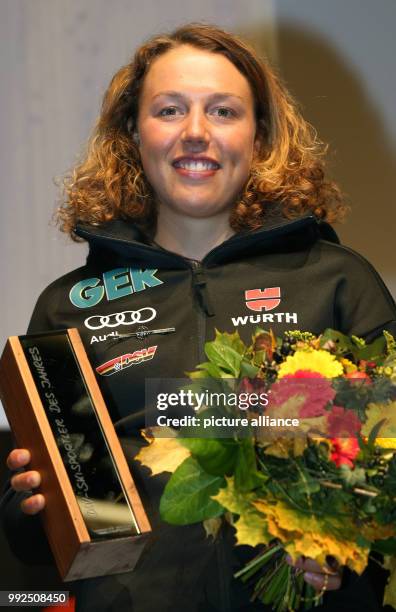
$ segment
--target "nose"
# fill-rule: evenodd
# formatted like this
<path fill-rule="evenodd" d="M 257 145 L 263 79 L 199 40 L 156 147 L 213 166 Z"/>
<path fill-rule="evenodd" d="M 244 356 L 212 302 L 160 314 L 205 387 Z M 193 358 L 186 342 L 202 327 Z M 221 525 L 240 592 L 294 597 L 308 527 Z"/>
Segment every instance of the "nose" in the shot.
<path fill-rule="evenodd" d="M 184 145 L 191 150 L 202 150 L 208 145 L 210 138 L 209 128 L 205 112 L 199 108 L 191 108 L 185 119 L 184 127 L 181 138 Z"/>

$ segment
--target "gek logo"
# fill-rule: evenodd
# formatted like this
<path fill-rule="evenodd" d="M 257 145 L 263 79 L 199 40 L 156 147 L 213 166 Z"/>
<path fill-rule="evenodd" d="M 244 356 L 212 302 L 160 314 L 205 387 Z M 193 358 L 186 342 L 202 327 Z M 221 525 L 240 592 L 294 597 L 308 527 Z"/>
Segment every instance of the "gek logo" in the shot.
<path fill-rule="evenodd" d="M 281 294 L 280 287 L 270 287 L 272 288 L 246 290 L 245 295 L 246 305 L 248 309 L 256 312 L 269 311 L 275 309 L 281 303 Z"/>
<path fill-rule="evenodd" d="M 72 287 L 69 294 L 69 298 L 72 304 L 76 307 L 82 309 L 90 308 L 97 305 L 105 298 L 109 301 L 113 301 L 140 291 L 163 284 L 163 281 L 155 276 L 157 269 L 116 268 L 103 273 L 102 278 L 98 278 L 94 277 L 80 281 Z"/>

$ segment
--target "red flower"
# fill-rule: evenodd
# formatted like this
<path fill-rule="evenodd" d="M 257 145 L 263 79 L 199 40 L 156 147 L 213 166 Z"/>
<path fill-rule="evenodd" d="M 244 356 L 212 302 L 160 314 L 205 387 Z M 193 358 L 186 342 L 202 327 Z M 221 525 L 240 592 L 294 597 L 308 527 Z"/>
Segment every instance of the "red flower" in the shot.
<path fill-rule="evenodd" d="M 358 370 L 356 371 L 355 371 L 345 375 L 345 378 L 352 380 L 360 380 L 365 381 L 365 384 L 371 384 L 371 380 L 369 375 L 365 372 Z"/>
<path fill-rule="evenodd" d="M 331 440 L 332 444 L 331 459 L 336 465 L 338 468 L 342 465 L 346 465 L 350 467 L 355 467 L 353 462 L 359 452 L 359 446 L 358 442 L 356 438 L 332 438 Z"/>

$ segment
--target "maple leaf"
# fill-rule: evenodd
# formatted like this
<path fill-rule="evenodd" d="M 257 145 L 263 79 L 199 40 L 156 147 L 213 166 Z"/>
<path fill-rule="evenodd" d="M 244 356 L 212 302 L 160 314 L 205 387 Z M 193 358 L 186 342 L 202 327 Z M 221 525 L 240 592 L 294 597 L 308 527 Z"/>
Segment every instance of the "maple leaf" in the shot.
<path fill-rule="evenodd" d="M 226 478 L 226 487 L 222 488 L 212 499 L 216 501 L 229 511 L 240 516 L 233 524 L 236 531 L 236 540 L 239 545 L 248 545 L 255 546 L 258 544 L 267 544 L 272 539 L 268 533 L 264 517 L 255 509 L 252 502 L 256 499 L 255 493 L 242 492 L 235 488 L 234 478 Z"/>
<path fill-rule="evenodd" d="M 266 516 L 269 534 L 282 541 L 286 550 L 295 562 L 301 556 L 309 557 L 315 560 L 321 565 L 325 564 L 327 555 L 333 555 L 341 565 L 347 565 L 353 570 L 361 574 L 367 565 L 369 549 L 358 546 L 355 540 L 349 540 L 343 537 L 338 537 L 328 529 L 318 517 L 301 513 L 290 508 L 280 501 L 272 505 L 266 500 L 258 500 L 252 504 Z"/>
<path fill-rule="evenodd" d="M 260 514 L 253 509 L 249 509 L 248 511 L 242 514 L 234 524 L 236 531 L 236 540 L 239 545 L 249 545 L 254 547 L 259 544 L 268 544 L 272 538 L 268 533 L 265 522 Z"/>
<path fill-rule="evenodd" d="M 154 433 L 154 437 L 149 437 L 143 432 L 144 436 L 149 443 L 149 445 L 142 448 L 135 458 L 150 469 L 153 476 L 165 472 L 169 472 L 173 473 L 186 458 L 190 456 L 190 451 L 181 444 L 180 440 L 176 438 L 175 430 L 161 427 L 161 437 L 155 437 L 155 428 L 151 428 L 151 433 Z M 162 437 L 165 433 L 170 437 Z"/>

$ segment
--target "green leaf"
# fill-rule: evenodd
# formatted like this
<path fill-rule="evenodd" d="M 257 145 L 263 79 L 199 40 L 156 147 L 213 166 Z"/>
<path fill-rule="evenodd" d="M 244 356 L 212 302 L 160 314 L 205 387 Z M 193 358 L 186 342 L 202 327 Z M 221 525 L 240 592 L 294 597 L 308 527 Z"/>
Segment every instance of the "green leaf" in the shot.
<path fill-rule="evenodd" d="M 241 362 L 242 362 L 242 355 L 232 348 L 216 341 L 212 342 L 207 342 L 205 345 L 205 351 L 208 359 L 218 367 L 233 375 L 236 379 L 239 375 Z"/>
<path fill-rule="evenodd" d="M 235 488 L 240 491 L 249 491 L 256 487 L 258 483 L 256 476 L 257 469 L 255 451 L 252 439 L 246 438 L 239 442 L 234 479 Z"/>
<path fill-rule="evenodd" d="M 354 487 L 358 485 L 362 486 L 366 484 L 366 471 L 364 468 L 357 465 L 352 469 L 349 465 L 343 464 L 339 466 L 339 469 L 341 478 L 344 482 L 344 483 L 350 487 Z"/>
<path fill-rule="evenodd" d="M 242 378 L 246 377 L 251 378 L 255 378 L 257 374 L 259 371 L 259 367 L 256 366 L 245 360 L 244 359 L 241 363 L 240 368 L 240 377 Z"/>
<path fill-rule="evenodd" d="M 336 353 L 339 354 L 353 353 L 354 347 L 352 342 L 349 337 L 335 330 L 328 328 L 320 337 L 320 348 L 327 344 L 326 343 L 330 341 L 336 345 Z"/>
<path fill-rule="evenodd" d="M 367 453 L 369 449 L 368 446 L 362 436 L 360 432 L 357 432 L 357 435 L 356 435 L 358 443 L 361 453 L 365 456 Z"/>
<path fill-rule="evenodd" d="M 205 362 L 199 365 L 198 364 L 197 369 L 205 371 L 207 375 L 213 378 L 221 378 L 225 375 L 224 374 L 220 368 L 213 363 L 211 362 Z"/>
<path fill-rule="evenodd" d="M 336 345 L 336 354 L 340 355 L 344 355 L 349 353 L 353 355 L 355 361 L 358 361 L 362 359 L 366 360 L 375 361 L 382 357 L 383 359 L 386 346 L 386 340 L 384 336 L 377 337 L 371 344 L 366 344 L 363 339 L 353 336 L 351 338 L 339 332 L 332 329 L 326 329 L 320 338 L 320 346 L 323 347 L 329 340 Z"/>
<path fill-rule="evenodd" d="M 366 477 L 365 470 L 359 467 L 355 467 L 353 470 L 348 466 L 344 464 L 340 466 L 340 474 L 342 479 L 348 486 L 353 487 L 359 484 L 364 484 L 366 481 Z"/>
<path fill-rule="evenodd" d="M 385 540 L 377 540 L 371 545 L 371 549 L 382 554 L 387 555 L 396 555 L 396 537 L 392 537 Z"/>
<path fill-rule="evenodd" d="M 371 548 L 371 542 L 365 538 L 365 537 L 360 534 L 359 534 L 356 539 L 356 542 L 359 547 L 364 548 Z"/>
<path fill-rule="evenodd" d="M 396 341 L 393 335 L 388 332 L 385 330 L 383 330 L 383 334 L 385 338 L 386 342 L 388 356 L 393 354 L 396 353 Z"/>
<path fill-rule="evenodd" d="M 195 523 L 219 516 L 225 511 L 217 501 L 211 499 L 225 483 L 224 478 L 207 474 L 195 459 L 190 457 L 183 462 L 172 475 L 166 486 L 160 501 L 160 512 L 162 519 L 171 524 L 184 525 Z"/>
<path fill-rule="evenodd" d="M 215 341 L 223 344 L 233 349 L 242 355 L 246 352 L 246 346 L 240 337 L 238 331 L 231 333 L 226 332 L 222 333 L 216 329 Z"/>
<path fill-rule="evenodd" d="M 380 420 L 371 430 L 368 439 L 368 445 L 370 446 L 374 445 L 374 443 L 382 426 L 388 421 L 385 417 L 384 419 Z"/>
<path fill-rule="evenodd" d="M 351 339 L 353 343 L 359 350 L 364 348 L 368 345 L 366 345 L 366 341 L 363 338 L 353 335 L 352 334 Z"/>
<path fill-rule="evenodd" d="M 384 358 L 384 354 L 386 349 L 386 340 L 384 336 L 380 336 L 371 343 L 362 348 L 356 351 L 355 356 L 358 361 L 362 359 L 372 361 L 376 361 L 381 358 Z"/>
<path fill-rule="evenodd" d="M 238 445 L 233 439 L 193 438 L 180 439 L 181 444 L 187 448 L 204 470 L 210 474 L 218 476 L 232 475 L 238 455 Z"/>
<path fill-rule="evenodd" d="M 266 355 L 266 354 L 264 350 L 259 350 L 254 353 L 253 360 L 254 364 L 259 368 L 264 362 Z"/>
<path fill-rule="evenodd" d="M 372 499 L 367 499 L 362 506 L 363 511 L 369 514 L 375 514 L 377 510 L 377 507 Z"/>
<path fill-rule="evenodd" d="M 205 379 L 208 377 L 208 373 L 205 371 L 201 370 L 198 370 L 194 371 L 186 372 L 186 375 L 193 380 L 200 379 Z"/>

